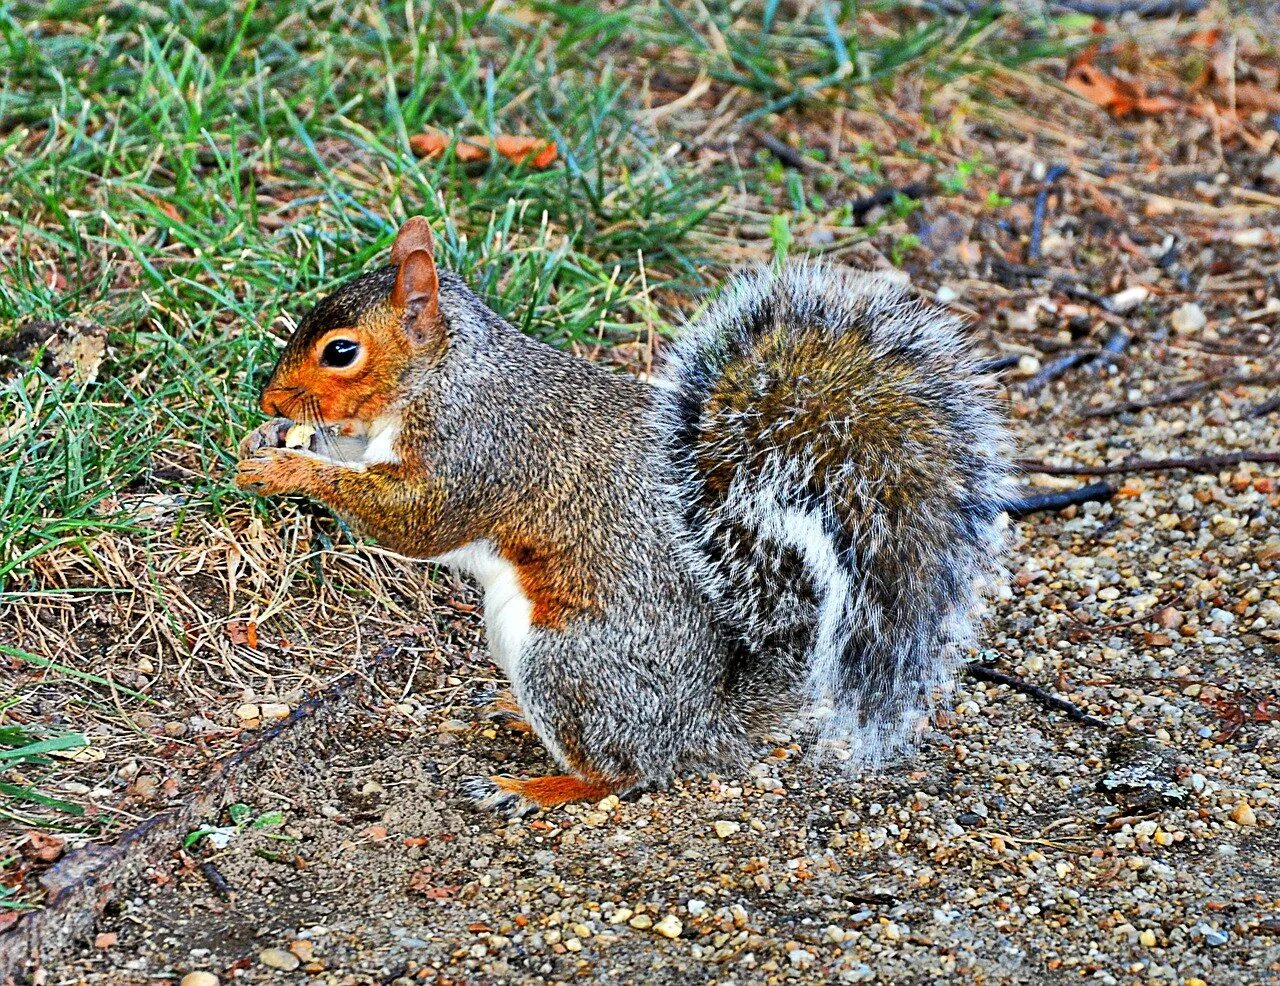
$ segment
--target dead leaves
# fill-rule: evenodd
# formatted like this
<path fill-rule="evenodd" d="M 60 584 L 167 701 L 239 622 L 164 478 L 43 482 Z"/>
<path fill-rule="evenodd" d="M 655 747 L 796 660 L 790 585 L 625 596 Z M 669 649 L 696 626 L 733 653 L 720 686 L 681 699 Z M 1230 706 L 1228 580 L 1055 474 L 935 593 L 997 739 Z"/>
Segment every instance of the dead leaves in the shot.
<path fill-rule="evenodd" d="M 410 892 L 421 895 L 429 899 L 442 900 L 449 899 L 456 895 L 461 888 L 461 884 L 445 884 L 437 882 L 441 874 L 433 866 L 424 866 L 411 874 L 408 886 Z"/>
<path fill-rule="evenodd" d="M 258 628 L 256 622 L 234 620 L 227 623 L 226 632 L 229 639 L 233 644 L 245 646 L 255 650 L 258 648 Z"/>
<path fill-rule="evenodd" d="M 1133 48 L 1124 45 L 1108 50 L 1113 60 L 1125 65 L 1129 72 L 1103 70 L 1094 62 L 1103 49 L 1102 41 L 1084 50 L 1069 65 L 1064 81 L 1066 86 L 1116 119 L 1177 113 L 1199 117 L 1233 128 L 1243 124 L 1253 113 L 1280 113 L 1280 68 L 1263 58 L 1246 57 L 1245 50 L 1217 28 L 1185 35 L 1177 47 L 1158 56 L 1142 59 Z M 1140 74 L 1152 77 L 1149 83 Z"/>
<path fill-rule="evenodd" d="M 1148 96 L 1140 85 L 1108 74 L 1087 61 L 1081 60 L 1073 64 L 1068 70 L 1065 80 L 1066 85 L 1081 96 L 1110 113 L 1114 118 L 1121 119 L 1134 114 L 1152 115 L 1176 111 L 1185 105 L 1177 100 L 1161 96 Z"/>
<path fill-rule="evenodd" d="M 34 830 L 26 832 L 26 841 L 21 845 L 20 850 L 24 856 L 38 862 L 51 863 L 60 858 L 65 850 L 65 841 L 57 836 L 50 835 Z"/>
<path fill-rule="evenodd" d="M 499 155 L 515 163 L 538 169 L 548 168 L 557 158 L 558 152 L 554 142 L 542 138 L 499 135 L 492 138 L 486 136 L 457 138 L 454 155 L 460 162 L 469 163 L 489 161 L 491 149 Z M 431 159 L 443 156 L 453 139 L 446 133 L 436 130 L 428 130 L 410 138 L 410 146 L 418 155 Z"/>

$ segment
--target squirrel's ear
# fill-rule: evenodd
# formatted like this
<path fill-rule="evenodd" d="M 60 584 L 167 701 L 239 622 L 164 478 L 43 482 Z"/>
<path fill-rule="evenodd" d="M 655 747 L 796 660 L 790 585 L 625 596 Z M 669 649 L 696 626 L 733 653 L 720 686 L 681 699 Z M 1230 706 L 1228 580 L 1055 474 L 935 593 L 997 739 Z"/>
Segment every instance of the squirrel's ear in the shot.
<path fill-rule="evenodd" d="M 439 279 L 432 255 L 427 249 L 414 249 L 401 259 L 390 301 L 393 306 L 404 310 L 403 325 L 405 333 L 416 346 L 438 341 L 442 327 L 439 310 Z M 398 237 L 396 246 L 401 245 Z"/>
<path fill-rule="evenodd" d="M 434 243 L 431 228 L 427 220 L 422 215 L 408 218 L 400 229 L 391 249 L 390 262 L 400 267 L 410 254 L 416 251 L 424 251 L 433 258 L 434 254 Z"/>

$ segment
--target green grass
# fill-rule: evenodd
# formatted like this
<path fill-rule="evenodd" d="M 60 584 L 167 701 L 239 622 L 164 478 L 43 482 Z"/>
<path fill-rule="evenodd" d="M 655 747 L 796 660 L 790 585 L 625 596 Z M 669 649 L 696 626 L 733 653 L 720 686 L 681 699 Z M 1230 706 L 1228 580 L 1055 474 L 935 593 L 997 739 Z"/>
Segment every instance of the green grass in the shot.
<path fill-rule="evenodd" d="M 885 3 L 751 4 L 649 2 L 605 7 L 591 2 L 431 3 L 162 2 L 136 5 L 63 0 L 0 5 L 0 388 L 0 607 L 65 592 L 125 593 L 106 579 L 67 586 L 44 567 L 70 549 L 95 567 L 95 546 L 105 533 L 147 543 L 180 535 L 185 516 L 253 502 L 227 482 L 235 440 L 257 421 L 256 395 L 293 320 L 335 284 L 384 257 L 400 221 L 416 213 L 431 218 L 445 262 L 523 330 L 557 345 L 608 351 L 663 331 L 741 254 L 741 231 L 719 217 L 725 202 L 746 200 L 772 217 L 760 235 L 759 258 L 803 250 L 792 221 L 847 223 L 847 199 L 886 180 L 877 150 L 864 146 L 815 173 L 784 172 L 769 155 L 701 156 L 701 129 L 715 112 L 733 117 L 721 133 L 740 142 L 756 127 L 783 134 L 826 118 L 835 105 L 864 106 L 910 72 L 938 84 L 1024 58 L 1032 49 L 991 12 L 945 20 Z M 458 134 L 529 133 L 555 139 L 562 161 L 540 173 L 496 159 L 479 168 L 415 158 L 407 141 L 426 126 Z M 105 325 L 110 346 L 92 385 L 45 370 L 42 350 L 2 355 L 27 321 L 74 319 Z M 6 724 L 0 713 L 0 774 L 34 778 L 0 787 L 13 818 L 39 807 L 65 813 L 67 804 L 36 790 L 48 766 L 39 744 L 76 738 Z M 97 696 L 100 709 L 135 694 L 93 671 L 30 654 L 19 639 L 0 639 L 0 663 L 71 679 Z M 676 100 L 702 81 L 711 87 L 698 106 L 651 118 L 643 106 Z M 138 518 L 139 502 L 161 495 L 177 506 L 165 527 Z M 940 136 L 924 134 L 920 145 L 895 150 L 927 161 Z"/>
<path fill-rule="evenodd" d="M 19 586 L 37 555 L 59 545 L 86 545 L 103 529 L 121 524 L 119 492 L 172 491 L 222 500 L 233 441 L 252 421 L 254 392 L 272 361 L 283 315 L 294 319 L 321 293 L 381 255 L 405 215 L 425 212 L 441 230 L 444 255 L 495 307 L 525 330 L 560 345 L 624 340 L 655 319 L 652 292 L 703 288 L 709 243 L 699 228 L 743 177 L 727 168 L 700 168 L 637 118 L 636 98 L 652 65 L 683 85 L 702 74 L 741 90 L 740 122 L 844 98 L 919 64 L 946 77 L 989 28 L 994 13 L 953 21 L 912 18 L 895 33 L 862 39 L 850 3 L 819 4 L 803 19 L 772 1 L 739 10 L 660 1 L 612 11 L 590 3 L 380 5 L 179 3 L 128 6 L 68 0 L 50 5 L 13 4 L 0 12 L 0 220 L 17 236 L 0 287 L 0 338 L 25 318 L 89 317 L 111 329 L 111 353 L 96 385 L 87 389 L 29 368 L 0 394 L 0 420 L 25 422 L 0 434 L 0 588 Z M 540 173 L 497 161 L 475 173 L 451 159 L 422 163 L 408 149 L 408 137 L 427 125 L 452 131 L 536 133 L 556 139 L 564 164 Z M 48 287 L 55 270 L 66 288 Z"/>

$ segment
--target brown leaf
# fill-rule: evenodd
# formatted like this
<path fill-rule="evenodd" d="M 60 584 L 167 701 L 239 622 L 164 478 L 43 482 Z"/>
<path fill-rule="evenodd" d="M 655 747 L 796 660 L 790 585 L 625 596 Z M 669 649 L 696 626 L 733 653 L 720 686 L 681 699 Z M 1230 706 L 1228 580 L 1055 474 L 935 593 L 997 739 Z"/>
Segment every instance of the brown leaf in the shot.
<path fill-rule="evenodd" d="M 101 950 L 105 950 L 110 948 L 118 942 L 118 933 L 110 932 L 104 932 L 96 935 L 94 942 L 95 947 Z"/>
<path fill-rule="evenodd" d="M 1145 90 L 1135 83 L 1112 76 L 1085 60 L 1078 60 L 1068 70 L 1064 83 L 1071 89 L 1119 119 L 1134 113 L 1152 115 L 1176 111 L 1183 108 L 1185 104 L 1172 98 L 1146 95 Z"/>
<path fill-rule="evenodd" d="M 65 847 L 64 840 L 56 836 L 45 834 L 35 830 L 26 832 L 27 840 L 21 847 L 22 854 L 29 858 L 43 862 L 52 862 L 56 860 L 63 854 Z"/>
<path fill-rule="evenodd" d="M 437 874 L 433 867 L 427 866 L 415 871 L 410 877 L 408 888 L 410 892 L 417 893 L 432 899 L 449 899 L 460 889 L 460 885 L 438 885 L 434 882 Z"/>
<path fill-rule="evenodd" d="M 184 219 L 182 215 L 176 207 L 170 202 L 154 195 L 147 195 L 147 198 L 165 214 L 168 218 L 177 223 L 183 223 Z"/>
<path fill-rule="evenodd" d="M 258 645 L 257 624 L 253 621 L 230 621 L 227 625 L 226 630 L 229 638 L 233 644 L 246 645 L 252 649 L 257 649 Z"/>

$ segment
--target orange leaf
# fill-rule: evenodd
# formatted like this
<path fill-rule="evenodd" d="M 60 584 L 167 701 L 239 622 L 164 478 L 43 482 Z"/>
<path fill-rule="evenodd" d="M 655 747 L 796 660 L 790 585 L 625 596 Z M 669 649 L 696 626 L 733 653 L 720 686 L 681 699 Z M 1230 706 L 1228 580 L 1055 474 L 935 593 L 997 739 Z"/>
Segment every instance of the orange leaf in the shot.
<path fill-rule="evenodd" d="M 173 221 L 179 223 L 185 222 L 183 217 L 175 205 L 155 195 L 148 194 L 146 197 Z"/>
<path fill-rule="evenodd" d="M 556 160 L 557 150 L 553 142 L 538 138 L 528 137 L 498 136 L 493 143 L 498 153 L 517 163 L 524 163 L 536 168 L 544 168 Z"/>
<path fill-rule="evenodd" d="M 1156 115 L 1181 109 L 1184 104 L 1177 100 L 1167 97 L 1147 95 L 1142 87 L 1134 83 L 1111 76 L 1086 60 L 1077 60 L 1068 70 L 1064 81 L 1069 88 L 1108 112 L 1114 117 L 1122 118 L 1133 113 Z"/>
<path fill-rule="evenodd" d="M 488 160 L 490 145 L 500 155 L 516 163 L 540 169 L 547 167 L 558 158 L 555 143 L 541 138 L 500 135 L 492 140 L 486 137 L 473 137 L 459 138 L 455 147 L 455 157 L 462 162 L 467 163 Z M 450 144 L 450 136 L 438 130 L 427 130 L 410 138 L 410 145 L 413 151 L 423 157 L 436 158 L 444 154 Z"/>
<path fill-rule="evenodd" d="M 63 853 L 65 844 L 63 839 L 34 830 L 26 832 L 27 842 L 20 846 L 22 853 L 28 857 L 43 862 L 52 862 L 58 859 Z"/>
<path fill-rule="evenodd" d="M 238 621 L 232 621 L 227 624 L 226 631 L 230 640 L 233 644 L 246 645 L 252 649 L 257 649 L 258 643 L 257 624 L 253 621 L 244 622 Z"/>

